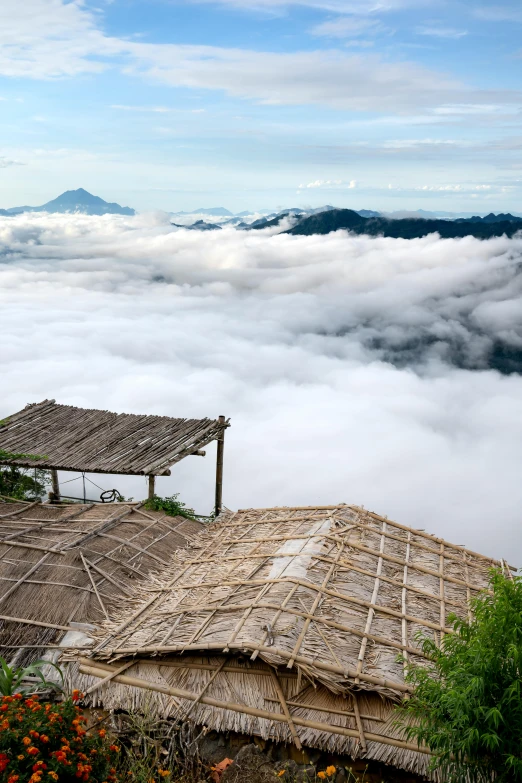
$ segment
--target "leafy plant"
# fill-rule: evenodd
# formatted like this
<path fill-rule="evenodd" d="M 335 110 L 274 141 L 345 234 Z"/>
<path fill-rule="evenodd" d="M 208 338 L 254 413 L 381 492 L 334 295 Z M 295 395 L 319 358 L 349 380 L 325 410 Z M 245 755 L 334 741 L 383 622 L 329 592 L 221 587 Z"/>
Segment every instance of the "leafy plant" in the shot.
<path fill-rule="evenodd" d="M 494 780 L 513 783 L 522 781 L 522 577 L 507 578 L 499 571 L 493 571 L 490 580 L 490 592 L 484 592 L 472 600 L 473 619 L 469 622 L 452 615 L 448 618 L 455 632 L 446 636 L 440 649 L 431 639 L 418 637 L 424 653 L 429 659 L 429 666 L 414 666 L 409 669 L 407 679 L 414 687 L 413 696 L 400 708 L 402 713 L 399 723 L 405 727 L 406 736 L 428 746 L 434 754 L 431 765 L 449 783 L 485 783 Z"/>
<path fill-rule="evenodd" d="M 0 696 L 11 696 L 17 693 L 35 692 L 39 690 L 62 690 L 59 685 L 46 679 L 42 671 L 43 667 L 52 666 L 57 670 L 63 683 L 63 676 L 60 668 L 55 664 L 49 661 L 43 660 L 39 660 L 26 667 L 13 667 L 8 664 L 4 658 L 0 656 Z M 38 678 L 39 682 L 34 682 L 28 683 L 27 678 L 32 676 Z"/>
<path fill-rule="evenodd" d="M 182 501 L 178 500 L 179 492 L 169 497 L 162 498 L 156 495 L 146 501 L 144 507 L 150 510 L 158 511 L 162 511 L 169 516 L 182 516 L 193 519 L 196 518 L 194 509 L 188 508 Z"/>
<path fill-rule="evenodd" d="M 58 704 L 40 703 L 37 695 L 25 699 L 20 692 L 0 698 L 0 781 L 8 783 L 41 783 L 42 779 L 47 783 L 58 781 L 62 783 L 99 782 L 115 783 L 118 779 L 116 764 L 120 748 L 107 737 L 105 729 L 87 731 L 84 718 L 75 702 L 82 695 L 73 690 L 72 698 Z"/>
<path fill-rule="evenodd" d="M 50 481 L 50 472 L 39 468 L 21 468 L 15 465 L 5 465 L 0 471 L 0 494 L 22 500 L 33 500 L 45 494 L 46 486 Z M 10 452 L 0 448 L 0 463 L 15 459 L 41 460 L 46 458 L 45 456 Z"/>

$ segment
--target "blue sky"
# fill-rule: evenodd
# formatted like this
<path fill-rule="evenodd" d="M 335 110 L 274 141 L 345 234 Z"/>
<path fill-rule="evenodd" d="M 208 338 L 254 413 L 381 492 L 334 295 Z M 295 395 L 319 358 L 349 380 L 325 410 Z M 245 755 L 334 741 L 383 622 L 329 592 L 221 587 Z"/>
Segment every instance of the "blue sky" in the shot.
<path fill-rule="evenodd" d="M 71 2 L 60 0 L 3 0 L 0 12 L 0 206 L 43 203 L 66 189 L 83 187 L 103 197 L 144 210 L 155 208 L 173 210 L 222 205 L 234 210 L 332 204 L 356 208 L 464 210 L 476 212 L 522 210 L 522 43 L 522 5 L 514 0 L 505 3 L 427 0 L 305 0 L 289 4 L 278 0 L 192 0 L 126 0 Z"/>

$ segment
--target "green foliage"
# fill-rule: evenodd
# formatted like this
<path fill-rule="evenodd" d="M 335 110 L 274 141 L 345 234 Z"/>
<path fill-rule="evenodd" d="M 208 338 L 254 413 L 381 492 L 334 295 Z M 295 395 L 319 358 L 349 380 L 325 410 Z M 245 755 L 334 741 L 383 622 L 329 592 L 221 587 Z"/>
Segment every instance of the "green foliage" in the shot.
<path fill-rule="evenodd" d="M 86 731 L 85 719 L 75 702 L 80 694 L 73 690 L 72 698 L 57 704 L 40 702 L 37 696 L 25 698 L 19 693 L 2 697 L 0 701 L 0 781 L 10 783 L 34 783 L 58 781 L 62 783 L 77 783 L 81 781 L 93 783 L 116 783 L 118 776 L 115 768 L 120 748 L 109 740 L 104 729 Z"/>
<path fill-rule="evenodd" d="M 59 667 L 55 664 L 49 661 L 39 660 L 26 667 L 10 667 L 4 658 L 0 656 L 0 696 L 11 696 L 17 693 L 34 692 L 41 690 L 61 690 L 60 686 L 51 681 L 47 681 L 41 669 L 47 666 L 52 666 L 57 670 L 63 683 L 63 676 Z M 39 682 L 23 683 L 29 677 L 37 677 Z"/>
<path fill-rule="evenodd" d="M 48 458 L 45 456 L 37 455 L 21 453 L 12 453 L 0 448 L 0 461 L 3 461 L 15 459 L 41 460 Z"/>
<path fill-rule="evenodd" d="M 507 579 L 500 571 L 493 571 L 490 580 L 491 593 L 484 592 L 472 600 L 473 619 L 469 622 L 451 616 L 447 619 L 456 632 L 445 637 L 440 650 L 432 640 L 421 638 L 422 648 L 430 661 L 427 667 L 416 666 L 409 669 L 408 679 L 414 687 L 414 694 L 401 708 L 400 724 L 405 725 L 408 738 L 426 744 L 433 752 L 432 768 L 440 771 L 447 783 L 485 783 L 494 780 L 513 783 L 522 780 L 522 578 Z"/>
<path fill-rule="evenodd" d="M 144 508 L 156 511 L 162 511 L 169 516 L 182 516 L 193 519 L 196 518 L 194 510 L 186 507 L 185 503 L 179 500 L 178 501 L 179 493 L 168 497 L 162 498 L 156 495 L 146 501 Z"/>
<path fill-rule="evenodd" d="M 22 500 L 34 500 L 45 495 L 46 485 L 51 481 L 49 472 L 40 468 L 33 469 L 21 468 L 14 465 L 6 465 L 0 469 L 0 494 Z M 39 460 L 47 458 L 44 456 L 9 452 L 0 448 L 0 463 L 8 460 L 19 459 Z"/>
<path fill-rule="evenodd" d="M 0 468 L 0 495 L 3 495 L 22 500 L 34 500 L 43 496 L 46 490 L 46 486 L 50 481 L 50 477 L 49 472 L 41 469 L 26 469 L 11 465 Z"/>

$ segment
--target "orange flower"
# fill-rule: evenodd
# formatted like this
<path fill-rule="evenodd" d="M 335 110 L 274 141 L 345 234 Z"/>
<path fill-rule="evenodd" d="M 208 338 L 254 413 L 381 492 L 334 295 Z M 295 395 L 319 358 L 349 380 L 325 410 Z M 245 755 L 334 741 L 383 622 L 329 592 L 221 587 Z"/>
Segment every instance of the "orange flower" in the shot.
<path fill-rule="evenodd" d="M 72 692 L 72 701 L 77 701 L 81 698 L 82 698 L 84 694 L 77 689 L 74 689 Z"/>
<path fill-rule="evenodd" d="M 25 757 L 21 754 L 17 756 L 17 759 L 20 760 L 24 760 Z"/>
<path fill-rule="evenodd" d="M 278 777 L 282 777 L 285 773 L 286 771 L 285 769 L 278 771 Z"/>
<path fill-rule="evenodd" d="M 110 745 L 109 750 L 116 752 L 118 752 L 120 751 L 120 747 L 116 745 L 112 744 L 114 745 Z"/>
<path fill-rule="evenodd" d="M 19 775 L 13 774 L 11 774 L 8 778 L 8 783 L 17 783 L 17 782 L 19 779 Z"/>
<path fill-rule="evenodd" d="M 32 746 L 27 749 L 27 753 L 31 755 L 35 755 L 39 753 L 39 749 L 33 746 Z"/>
<path fill-rule="evenodd" d="M 4 712 L 8 710 L 9 708 L 9 704 L 4 704 L 0 707 L 0 711 Z"/>
<path fill-rule="evenodd" d="M 99 736 L 102 738 L 104 738 L 106 734 L 106 730 L 104 729 L 100 729 L 98 732 Z"/>
<path fill-rule="evenodd" d="M 47 774 L 53 779 L 56 781 L 59 779 L 57 773 L 53 771 L 49 771 Z"/>
<path fill-rule="evenodd" d="M 326 773 L 323 771 L 321 771 L 317 773 L 317 776 L 321 779 L 325 779 L 326 777 Z"/>
<path fill-rule="evenodd" d="M 39 734 L 38 732 L 34 730 L 30 730 L 29 733 L 30 736 L 36 739 L 38 739 L 40 735 Z"/>
<path fill-rule="evenodd" d="M 40 736 L 40 741 L 44 743 L 48 743 L 49 741 L 49 737 L 47 736 L 48 735 L 42 734 Z"/>
<path fill-rule="evenodd" d="M 332 765 L 331 765 L 326 768 L 326 773 L 328 777 L 329 777 L 335 774 L 336 770 L 336 767 Z"/>
<path fill-rule="evenodd" d="M 40 768 L 45 769 L 48 767 L 47 766 L 41 759 L 34 764 L 32 768 L 33 772 L 37 772 Z"/>
<path fill-rule="evenodd" d="M 22 740 L 23 744 L 27 746 L 31 745 L 32 741 L 31 738 L 26 736 Z"/>
<path fill-rule="evenodd" d="M 159 768 L 158 770 L 158 774 L 162 777 L 164 778 L 170 775 L 171 774 L 169 770 Z"/>

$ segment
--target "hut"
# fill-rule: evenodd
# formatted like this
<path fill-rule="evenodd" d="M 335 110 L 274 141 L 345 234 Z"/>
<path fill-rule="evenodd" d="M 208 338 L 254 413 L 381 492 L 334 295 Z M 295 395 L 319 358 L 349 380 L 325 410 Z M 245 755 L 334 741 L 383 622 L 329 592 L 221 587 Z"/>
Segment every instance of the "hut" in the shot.
<path fill-rule="evenodd" d="M 97 624 L 109 617 L 118 597 L 131 596 L 137 583 L 167 567 L 176 551 L 190 543 L 205 527 L 200 521 L 183 517 L 174 517 L 144 509 L 143 503 L 71 504 L 44 504 L 40 502 L 9 502 L 4 499 L 0 504 L 0 655 L 21 666 L 41 657 L 55 658 L 68 648 L 89 647 L 92 643 L 91 634 Z"/>
<path fill-rule="evenodd" d="M 91 656 L 80 659 L 81 686 L 94 701 L 110 708 L 148 708 L 165 717 L 186 717 L 213 730 L 239 733 L 386 764 L 415 775 L 427 776 L 428 751 L 406 741 L 395 725 L 394 706 L 410 692 L 404 671 L 409 661 L 424 661 L 417 637 L 419 631 L 441 642 L 452 631 L 446 619 L 450 612 L 466 617 L 470 598 L 487 587 L 489 568 L 508 566 L 417 529 L 410 528 L 355 506 L 341 504 L 333 506 L 251 509 L 224 513 L 182 553 L 175 553 L 171 565 L 120 602 L 112 618 L 99 633 Z"/>
<path fill-rule="evenodd" d="M 222 498 L 224 435 L 231 423 L 223 416 L 213 419 L 189 419 L 121 413 L 57 404 L 55 400 L 46 400 L 32 404 L 0 421 L 0 455 L 2 463 L 25 468 L 39 468 L 51 471 L 53 486 L 52 501 L 60 500 L 58 471 L 148 476 L 149 498 L 155 494 L 155 476 L 170 476 L 172 466 L 188 456 L 206 456 L 202 448 L 216 439 L 217 445 L 215 503 L 216 516 L 221 510 Z"/>

